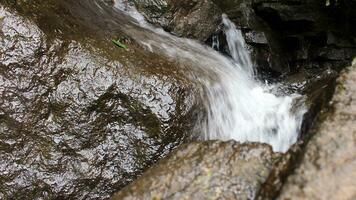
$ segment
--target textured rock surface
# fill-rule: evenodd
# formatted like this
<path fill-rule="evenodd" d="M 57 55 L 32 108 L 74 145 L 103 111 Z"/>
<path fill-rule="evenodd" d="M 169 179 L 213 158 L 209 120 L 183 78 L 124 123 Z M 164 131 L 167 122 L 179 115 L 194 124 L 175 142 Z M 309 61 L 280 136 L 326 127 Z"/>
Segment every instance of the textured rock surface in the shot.
<path fill-rule="evenodd" d="M 284 84 L 279 89 L 278 93 L 296 93 L 303 94 L 308 111 L 305 113 L 301 130 L 299 141 L 294 145 L 290 149 L 275 165 L 268 178 L 263 184 L 256 199 L 264 200 L 267 199 L 276 199 L 287 178 L 293 171 L 296 165 L 300 163 L 300 159 L 303 155 L 306 142 L 308 142 L 312 136 L 310 133 L 310 129 L 314 124 L 321 109 L 327 107 L 332 97 L 335 86 L 335 80 L 338 76 L 338 73 L 332 70 L 327 70 L 319 74 L 298 73 L 287 78 Z"/>
<path fill-rule="evenodd" d="M 131 184 L 115 195 L 112 199 L 116 200 L 135 199 L 139 200 L 150 199 L 245 199 L 253 199 L 258 191 L 261 185 L 268 176 L 270 171 L 274 164 L 280 157 L 280 155 L 273 153 L 268 145 L 258 144 L 241 144 L 234 142 L 212 142 L 202 142 L 183 145 L 145 173 L 141 178 Z"/>
<path fill-rule="evenodd" d="M 188 0 L 123 0 L 133 3 L 149 22 L 156 24 L 171 32 L 181 36 L 198 39 L 212 45 L 214 38 L 218 38 L 220 43 L 216 49 L 224 53 L 229 54 L 223 31 L 220 26 L 222 12 L 226 13 L 242 30 L 258 71 L 269 78 L 274 78 L 283 74 L 296 73 L 302 70 L 326 69 L 331 68 L 338 71 L 342 69 L 356 53 L 356 30 L 354 26 L 356 22 L 356 2 L 348 0 L 336 3 L 332 1 L 328 6 L 324 0 L 289 0 L 285 1 L 263 0 Z"/>
<path fill-rule="evenodd" d="M 325 6 L 328 1 L 320 0 L 305 0 L 307 1 L 295 0 L 277 1 L 271 0 L 213 0 L 215 4 L 219 6 L 243 31 L 247 42 L 250 46 L 255 61 L 260 71 L 269 73 L 274 70 L 273 77 L 282 73 L 294 73 L 304 69 L 314 69 L 318 68 L 322 69 L 331 68 L 335 70 L 339 70 L 345 66 L 356 53 L 356 30 L 354 25 L 356 22 L 356 3 L 352 1 L 343 1 L 336 4 L 332 1 L 331 5 Z"/>
<path fill-rule="evenodd" d="M 90 1 L 50 1 L 40 1 L 22 2 L 5 1 L 0 3 L 0 199 L 107 199 L 116 191 L 131 181 L 149 165 L 180 143 L 185 137 L 187 115 L 191 107 L 191 84 L 180 73 L 178 67 L 157 55 L 144 52 L 132 42 L 127 50 L 116 48 L 111 42 L 111 35 L 121 36 L 120 32 L 111 28 L 119 25 L 105 22 L 105 14 L 97 16 L 97 7 L 91 7 Z M 110 30 L 110 35 L 94 28 L 100 26 L 105 30 Z M 87 9 L 76 11 L 78 5 L 88 5 Z M 91 27 L 86 26 L 86 22 L 80 19 L 87 19 Z M 91 16 L 80 18 L 79 14 Z"/>
<path fill-rule="evenodd" d="M 183 66 L 146 51 L 122 31 L 133 27 L 125 21 L 126 17 L 115 13 L 112 8 L 94 0 L 71 0 L 23 1 L 3 0 L 0 5 L 0 199 L 107 199 L 113 193 L 132 181 L 155 161 L 183 142 L 190 127 L 190 113 L 192 106 L 193 83 L 185 79 Z M 339 70 L 354 54 L 355 47 L 354 10 L 355 2 L 345 1 L 325 7 L 324 2 L 308 0 L 262 1 L 217 0 L 213 1 L 242 28 L 259 66 L 282 73 L 312 71 L 306 81 L 321 81 L 320 88 L 325 88 L 331 77 L 325 69 Z M 220 196 L 233 199 L 252 199 L 262 189 L 261 185 L 269 178 L 276 162 L 284 163 L 266 145 L 213 142 L 186 144 L 148 172 L 144 177 L 119 193 L 116 198 L 189 198 L 196 199 Z M 329 125 L 321 126 L 320 130 L 327 138 L 317 135 L 307 148 L 306 160 L 290 178 L 280 198 L 287 199 L 291 193 L 301 198 L 314 198 L 317 191 L 328 196 L 338 195 L 352 198 L 354 194 L 351 189 L 353 173 L 343 173 L 348 170 L 354 171 L 353 154 L 345 150 L 347 145 L 354 149 L 354 135 L 347 137 L 332 129 L 336 127 L 347 132 L 347 127 L 353 128 L 353 97 L 342 99 L 336 96 L 336 110 L 336 119 L 341 123 L 332 127 L 337 122 L 328 118 Z M 220 20 L 221 10 L 209 1 L 133 0 L 149 20 L 179 35 L 204 40 L 214 31 Z M 129 46 L 128 50 L 118 49 L 110 43 L 113 38 L 120 39 Z M 337 193 L 338 185 L 324 184 L 330 178 L 349 186 L 340 188 L 343 194 Z M 351 91 L 352 79 L 347 79 L 344 92 Z M 306 75 L 302 74 L 302 78 L 295 81 L 299 90 Z M 283 168 L 291 163 L 287 158 L 285 163 Z M 307 91 L 315 88 L 300 88 Z"/>
<path fill-rule="evenodd" d="M 180 36 L 197 39 L 203 41 L 207 40 L 217 28 L 221 20 L 221 11 L 211 0 L 178 0 L 128 0 L 134 3 L 136 7 L 146 18 L 150 22 L 158 25 L 164 28 L 164 29 Z"/>
<path fill-rule="evenodd" d="M 356 18 L 355 14 L 356 8 L 356 4 L 348 0 L 341 3 L 326 6 L 326 1 L 321 0 L 291 1 L 263 1 L 254 1 L 253 6 L 256 14 L 266 22 L 273 31 L 272 33 L 278 40 L 280 50 L 288 65 L 284 67 L 284 70 L 295 72 L 302 68 L 306 69 L 317 68 L 331 68 L 335 70 L 339 70 L 346 66 L 356 53 L 356 42 L 354 37 L 356 30 L 354 26 Z M 349 45 L 348 47 L 338 42 L 333 41 L 343 41 Z"/>
<path fill-rule="evenodd" d="M 343 71 L 338 81 L 336 91 L 331 104 L 331 111 L 322 115 L 320 121 L 312 132 L 315 134 L 306 147 L 305 154 L 300 164 L 297 168 L 293 175 L 288 178 L 278 199 L 341 199 L 350 200 L 356 198 L 356 101 L 356 64 L 354 66 Z"/>

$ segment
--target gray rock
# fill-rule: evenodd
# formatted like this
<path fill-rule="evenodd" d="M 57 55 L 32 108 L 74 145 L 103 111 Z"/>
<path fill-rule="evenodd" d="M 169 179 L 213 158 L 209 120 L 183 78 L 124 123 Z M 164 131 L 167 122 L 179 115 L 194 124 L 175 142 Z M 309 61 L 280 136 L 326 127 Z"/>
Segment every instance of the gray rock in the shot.
<path fill-rule="evenodd" d="M 255 62 L 256 67 L 259 72 L 265 71 L 269 71 L 276 74 L 288 71 L 288 64 L 284 58 L 281 46 L 279 43 L 280 37 L 266 24 L 265 19 L 259 16 L 255 9 L 256 5 L 254 1 L 248 0 L 213 0 L 215 4 L 219 6 L 239 28 L 243 30 L 245 39 L 249 45 L 251 52 L 252 58 Z"/>
<path fill-rule="evenodd" d="M 346 38 L 340 37 L 331 32 L 328 32 L 327 35 L 327 44 L 329 45 L 333 45 L 337 47 L 355 48 L 356 48 L 356 38 L 352 38 L 353 36 L 348 37 Z"/>
<path fill-rule="evenodd" d="M 197 142 L 180 146 L 179 148 L 146 172 L 141 178 L 131 184 L 115 195 L 112 199 L 117 200 L 135 199 L 139 200 L 150 199 L 249 199 L 254 199 L 261 185 L 267 178 L 275 162 L 280 158 L 280 154 L 273 153 L 271 149 L 268 145 L 260 144 L 241 144 L 234 142 L 225 142 L 211 141 L 209 142 Z"/>
<path fill-rule="evenodd" d="M 348 68 L 342 72 L 338 82 L 335 94 L 333 98 L 330 111 L 323 114 L 320 118 L 313 132 L 313 137 L 306 146 L 305 154 L 300 164 L 292 175 L 288 178 L 278 199 L 318 199 L 322 200 L 331 199 L 355 199 L 356 195 L 356 127 L 355 121 L 356 117 L 356 66 Z"/>
<path fill-rule="evenodd" d="M 156 24 L 173 33 L 179 36 L 197 39 L 203 41 L 207 40 L 217 28 L 221 20 L 221 10 L 213 3 L 209 0 L 136 0 L 129 0 L 135 3 L 136 7 L 145 17 L 150 23 Z"/>
<path fill-rule="evenodd" d="M 350 55 L 349 51 L 346 50 L 342 48 L 331 48 L 333 47 L 325 48 L 327 47 L 320 49 L 318 53 L 317 51 L 317 56 L 321 58 L 321 59 L 328 60 L 345 60 L 350 59 L 351 61 L 352 56 L 354 56 L 355 55 Z"/>
<path fill-rule="evenodd" d="M 267 38 L 266 37 L 264 33 L 265 32 L 252 31 L 254 30 L 250 31 L 249 31 L 245 33 L 245 39 L 247 43 L 258 44 L 268 44 Z"/>
<path fill-rule="evenodd" d="M 289 5 L 278 2 L 265 2 L 267 3 L 262 3 L 257 6 L 260 11 L 265 10 L 269 12 L 273 12 L 277 13 L 280 18 L 280 20 L 285 21 L 303 21 L 316 22 L 320 17 L 320 13 L 314 11 L 312 6 L 308 6 L 311 4 L 297 5 Z"/>

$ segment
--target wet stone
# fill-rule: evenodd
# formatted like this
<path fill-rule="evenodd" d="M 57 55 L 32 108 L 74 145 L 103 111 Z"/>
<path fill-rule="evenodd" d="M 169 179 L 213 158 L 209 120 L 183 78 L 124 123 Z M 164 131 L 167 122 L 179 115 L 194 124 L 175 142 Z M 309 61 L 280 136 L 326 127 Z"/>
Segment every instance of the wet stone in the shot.
<path fill-rule="evenodd" d="M 329 110 L 324 110 L 314 128 L 310 134 L 313 136 L 306 146 L 304 155 L 296 169 L 288 178 L 282 189 L 281 193 L 278 199 L 284 200 L 291 199 L 318 199 L 322 200 L 331 199 L 354 199 L 356 196 L 356 139 L 356 128 L 355 124 L 356 114 L 356 103 L 355 99 L 356 89 L 356 66 L 348 68 L 343 71 L 337 81 L 337 86 Z"/>
<path fill-rule="evenodd" d="M 99 41 L 94 43 L 78 41 L 73 38 L 58 37 L 37 24 L 30 18 L 22 16 L 18 12 L 6 7 L 0 3 L 0 10 L 0 199 L 108 199 L 112 194 L 132 181 L 145 169 L 184 140 L 187 123 L 182 123 L 187 117 L 192 105 L 191 84 L 178 74 L 173 64 L 156 57 L 158 64 L 153 62 L 146 57 L 132 57 L 129 53 L 141 53 L 132 46 L 130 52 L 116 51 L 117 55 L 104 54 Z M 168 66 L 172 73 L 168 76 L 163 70 L 159 70 L 161 65 Z M 72 28 L 72 35 L 83 34 L 80 29 Z M 51 16 L 53 25 L 61 16 Z"/>
<path fill-rule="evenodd" d="M 274 165 L 279 159 L 281 155 L 277 153 L 273 153 L 269 145 L 249 143 L 242 144 L 231 141 L 230 142 L 208 141 L 210 142 L 196 142 L 180 146 L 179 148 L 150 169 L 140 178 L 113 196 L 112 200 L 129 200 L 174 199 L 254 199 L 256 196 L 262 184 L 267 178 Z"/>
<path fill-rule="evenodd" d="M 221 10 L 210 0 L 197 0 L 193 1 L 189 0 L 128 0 L 132 2 L 141 13 L 145 16 L 146 20 L 153 24 L 157 25 L 172 33 L 182 37 L 186 37 L 196 39 L 202 41 L 206 41 L 216 30 L 221 21 Z"/>
<path fill-rule="evenodd" d="M 264 33 L 265 32 L 252 31 L 254 30 L 250 31 L 249 31 L 245 33 L 245 38 L 247 43 L 258 44 L 268 44 L 267 38 L 266 37 Z"/>

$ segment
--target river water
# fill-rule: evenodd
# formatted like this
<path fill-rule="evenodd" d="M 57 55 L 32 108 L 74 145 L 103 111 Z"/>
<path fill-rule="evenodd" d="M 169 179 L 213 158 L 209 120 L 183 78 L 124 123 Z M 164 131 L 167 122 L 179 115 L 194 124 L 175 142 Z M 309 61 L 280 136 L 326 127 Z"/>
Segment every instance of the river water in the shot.
<path fill-rule="evenodd" d="M 163 31 L 162 29 L 154 27 L 146 22 L 143 16 L 131 5 L 122 0 L 118 0 L 114 2 L 117 9 L 136 20 L 136 24 L 147 30 L 145 34 L 135 34 L 131 30 L 127 33 L 142 44 L 142 46 L 154 52 L 158 52 L 178 61 L 182 65 L 191 65 L 195 67 L 192 70 L 192 79 L 197 80 L 200 84 L 200 89 L 201 97 L 205 110 L 201 115 L 196 123 L 195 132 L 200 133 L 203 138 L 207 140 L 217 139 L 220 140 L 229 140 L 231 139 L 242 142 L 246 141 L 268 143 L 273 147 L 274 151 L 283 152 L 287 151 L 291 145 L 297 141 L 303 117 L 305 111 L 304 107 L 294 108 L 295 100 L 302 97 L 296 94 L 286 96 L 282 96 L 271 92 L 277 86 L 261 84 L 255 77 L 255 70 L 241 32 L 228 18 L 226 15 L 221 16 L 224 27 L 227 41 L 232 59 L 222 55 L 211 48 L 205 46 L 196 41 L 177 37 Z"/>

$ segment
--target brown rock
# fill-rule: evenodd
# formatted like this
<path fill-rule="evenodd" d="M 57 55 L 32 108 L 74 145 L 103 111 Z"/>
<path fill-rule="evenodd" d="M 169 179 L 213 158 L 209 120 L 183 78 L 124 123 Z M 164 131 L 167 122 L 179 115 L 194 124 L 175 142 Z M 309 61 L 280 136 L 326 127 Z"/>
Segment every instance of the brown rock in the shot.
<path fill-rule="evenodd" d="M 332 110 L 325 114 L 318 124 L 315 130 L 315 134 L 306 147 L 305 154 L 300 164 L 297 168 L 293 175 L 289 176 L 283 188 L 279 199 L 285 200 L 288 199 L 320 199 L 324 200 L 331 199 L 342 199 L 344 200 L 356 198 L 356 101 L 356 65 L 343 71 L 339 79 L 335 94 L 332 101 Z"/>
<path fill-rule="evenodd" d="M 117 200 L 135 199 L 139 200 L 150 199 L 253 199 L 258 191 L 261 185 L 268 176 L 272 167 L 281 155 L 272 152 L 271 148 L 267 145 L 261 144 L 240 144 L 232 141 L 228 142 L 211 141 L 209 142 L 197 142 L 184 145 L 164 159 L 160 161 L 157 165 L 150 169 L 139 179 L 115 195 L 112 199 Z"/>
<path fill-rule="evenodd" d="M 179 36 L 197 39 L 201 41 L 207 40 L 217 28 L 221 20 L 221 10 L 210 0 L 137 0 L 128 0 L 134 2 L 137 8 L 145 17 L 150 23 L 156 24 L 173 33 Z"/>
<path fill-rule="evenodd" d="M 190 109 L 191 83 L 179 73 L 179 67 L 158 55 L 143 50 L 132 42 L 127 50 L 115 47 L 111 41 L 112 37 L 104 32 L 112 27 L 121 27 L 113 19 L 125 20 L 114 15 L 110 17 L 112 8 L 102 5 L 101 9 L 108 9 L 97 17 L 99 1 L 78 1 L 36 0 L 29 2 L 20 1 L 0 2 L 0 199 L 107 199 L 116 191 L 130 182 L 156 160 L 167 153 L 184 139 L 187 128 L 180 126 L 187 123 L 180 121 L 190 119 L 187 115 Z M 120 35 L 117 31 L 111 30 L 110 34 Z"/>

